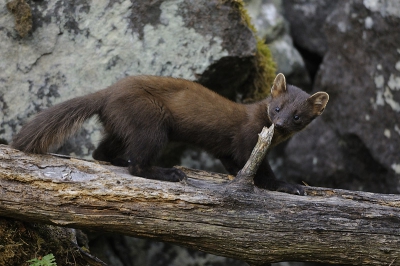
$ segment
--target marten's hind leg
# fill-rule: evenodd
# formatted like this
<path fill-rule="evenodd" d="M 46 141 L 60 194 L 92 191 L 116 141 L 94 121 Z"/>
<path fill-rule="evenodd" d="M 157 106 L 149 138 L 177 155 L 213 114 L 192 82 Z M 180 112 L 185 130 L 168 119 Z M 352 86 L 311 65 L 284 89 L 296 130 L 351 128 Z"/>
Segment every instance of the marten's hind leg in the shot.
<path fill-rule="evenodd" d="M 93 153 L 92 156 L 95 160 L 110 162 L 112 165 L 128 167 L 128 162 L 127 158 L 124 158 L 125 150 L 125 146 L 122 140 L 117 137 L 113 135 L 107 134 L 100 143 L 99 145 Z"/>
<path fill-rule="evenodd" d="M 165 127 L 152 127 L 152 128 L 136 130 L 134 135 L 133 133 L 128 142 L 126 152 L 129 159 L 129 170 L 130 174 L 147 178 L 152 179 L 175 182 L 183 180 L 186 176 L 181 170 L 174 168 L 164 168 L 151 165 L 156 159 L 165 145 L 168 141 L 168 133 Z"/>
<path fill-rule="evenodd" d="M 170 129 L 171 131 L 172 119 L 168 110 L 160 100 L 143 87 L 135 90 L 130 94 L 123 95 L 110 101 L 103 112 L 100 119 L 110 135 L 116 137 L 117 143 L 122 142 L 119 146 L 123 146 L 121 150 L 124 150 L 123 158 L 128 159 L 128 171 L 133 175 L 151 179 L 170 181 L 179 181 L 187 177 L 183 172 L 175 168 L 164 168 L 152 166 L 163 148 L 167 143 Z M 107 147 L 110 150 L 109 146 L 105 144 L 99 148 Z"/>

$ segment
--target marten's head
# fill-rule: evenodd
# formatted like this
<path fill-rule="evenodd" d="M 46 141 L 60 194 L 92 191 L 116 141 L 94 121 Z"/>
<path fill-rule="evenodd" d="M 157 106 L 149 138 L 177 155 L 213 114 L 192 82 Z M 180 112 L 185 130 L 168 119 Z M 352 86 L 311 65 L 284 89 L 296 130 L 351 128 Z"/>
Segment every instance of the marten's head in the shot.
<path fill-rule="evenodd" d="M 329 95 L 325 92 L 317 92 L 310 96 L 310 95 L 299 88 L 291 85 L 286 85 L 285 75 L 279 73 L 275 79 L 271 91 L 271 95 L 268 107 L 268 114 L 270 121 L 275 125 L 275 132 L 273 142 L 273 146 L 284 140 L 306 127 L 313 119 L 322 114 L 329 99 Z"/>

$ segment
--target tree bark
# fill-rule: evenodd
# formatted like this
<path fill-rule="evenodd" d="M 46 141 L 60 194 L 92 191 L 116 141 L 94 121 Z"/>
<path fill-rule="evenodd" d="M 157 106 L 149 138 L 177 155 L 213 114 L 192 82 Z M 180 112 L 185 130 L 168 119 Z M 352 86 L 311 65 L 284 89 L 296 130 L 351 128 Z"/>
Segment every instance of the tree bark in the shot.
<path fill-rule="evenodd" d="M 250 157 L 244 166 L 237 175 L 228 186 L 228 189 L 232 192 L 253 192 L 255 187 L 253 180 L 261 163 L 264 159 L 267 153 L 267 151 L 272 141 L 273 136 L 274 132 L 274 123 L 268 128 L 264 127 L 259 135 L 258 140 L 256 144 L 251 153 Z"/>
<path fill-rule="evenodd" d="M 82 160 L 61 158 L 49 155 L 30 155 L 0 144 L 0 216 L 63 226 L 112 232 L 139 237 L 146 237 L 169 242 L 215 254 L 242 260 L 254 265 L 283 261 L 306 261 L 360 265 L 400 265 L 400 196 L 353 191 L 306 187 L 307 197 L 268 191 L 256 188 L 252 192 L 229 190 L 231 176 L 195 170 L 184 169 L 189 178 L 183 182 L 176 183 L 151 180 L 129 175 L 126 169 Z"/>

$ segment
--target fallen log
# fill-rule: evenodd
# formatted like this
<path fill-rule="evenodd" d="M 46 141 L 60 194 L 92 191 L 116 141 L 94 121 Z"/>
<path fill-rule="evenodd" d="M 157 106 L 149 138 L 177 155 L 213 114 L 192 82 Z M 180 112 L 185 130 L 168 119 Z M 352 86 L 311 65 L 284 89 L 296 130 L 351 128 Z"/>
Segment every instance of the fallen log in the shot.
<path fill-rule="evenodd" d="M 400 196 L 334 189 L 306 187 L 307 196 L 299 196 L 259 189 L 247 190 L 230 189 L 232 176 L 182 168 L 188 174 L 188 179 L 178 183 L 150 180 L 129 175 L 126 169 L 89 161 L 74 159 L 67 159 L 49 155 L 29 155 L 0 144 L 0 215 L 23 220 L 76 228 L 98 230 L 165 241 L 219 255 L 239 259 L 254 265 L 283 261 L 306 261 L 360 265 L 400 265 Z"/>

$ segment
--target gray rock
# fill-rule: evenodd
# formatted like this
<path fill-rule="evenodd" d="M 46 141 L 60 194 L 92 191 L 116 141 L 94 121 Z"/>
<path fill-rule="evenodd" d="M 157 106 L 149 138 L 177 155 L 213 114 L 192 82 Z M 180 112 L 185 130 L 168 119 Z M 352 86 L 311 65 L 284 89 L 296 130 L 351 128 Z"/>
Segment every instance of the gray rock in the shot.
<path fill-rule="evenodd" d="M 286 148 L 287 159 L 285 163 L 288 174 L 298 180 L 302 179 L 311 185 L 329 186 L 368 191 L 396 193 L 400 193 L 400 30 L 400 1 L 367 1 L 357 0 L 347 2 L 343 5 L 338 5 L 328 18 L 326 24 L 326 34 L 329 48 L 319 72 L 314 89 L 329 92 L 330 98 L 326 112 L 307 129 L 295 136 Z"/>
<path fill-rule="evenodd" d="M 250 16 L 260 38 L 266 41 L 267 44 L 279 38 L 283 35 L 287 33 L 286 28 L 286 23 L 285 19 L 282 14 L 282 0 L 246 0 L 245 2 L 247 10 Z"/>
<path fill-rule="evenodd" d="M 270 48 L 273 58 L 277 65 L 277 73 L 283 73 L 289 83 L 305 89 L 310 89 L 311 83 L 310 78 L 307 72 L 304 61 L 300 54 L 294 46 L 291 36 L 289 34 L 288 23 L 283 16 L 282 0 L 249 0 L 245 1 L 248 12 L 260 38 L 266 42 Z"/>
<path fill-rule="evenodd" d="M 88 1 L 77 1 L 73 5 L 62 1 L 31 1 L 33 26 L 30 34 L 22 39 L 14 28 L 14 18 L 4 4 L 0 6 L 0 46 L 2 50 L 0 54 L 0 120 L 1 124 L 0 139 L 11 140 L 12 136 L 28 118 L 40 110 L 73 97 L 89 93 L 106 87 L 128 75 L 147 74 L 180 77 L 193 80 L 198 80 L 213 88 L 230 88 L 224 93 L 234 95 L 234 90 L 244 84 L 253 68 L 256 45 L 253 34 L 242 22 L 240 14 L 228 3 L 222 4 L 218 1 L 200 1 L 172 0 L 144 2 L 140 1 L 102 1 L 92 4 Z M 79 135 L 64 146 L 63 153 L 71 153 L 75 155 L 90 155 L 101 134 L 97 121 L 93 119 L 86 123 Z"/>
<path fill-rule="evenodd" d="M 287 33 L 281 37 L 268 44 L 274 59 L 277 65 L 277 72 L 285 74 L 288 83 L 295 85 L 307 91 L 311 91 L 311 82 L 308 74 L 302 57 L 295 47 L 293 45 L 292 39 Z"/>
<path fill-rule="evenodd" d="M 342 6 L 349 1 L 339 0 L 283 0 L 283 4 L 285 13 L 285 18 L 289 21 L 290 25 L 291 35 L 297 45 L 310 52 L 312 52 L 322 56 L 328 51 L 328 45 L 323 27 L 327 18 L 335 9 L 336 5 Z"/>

